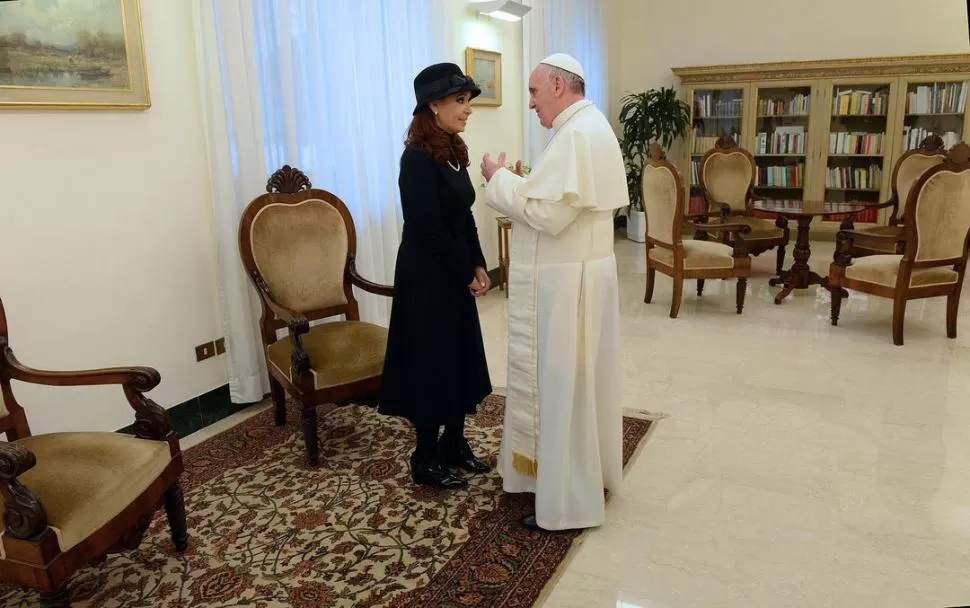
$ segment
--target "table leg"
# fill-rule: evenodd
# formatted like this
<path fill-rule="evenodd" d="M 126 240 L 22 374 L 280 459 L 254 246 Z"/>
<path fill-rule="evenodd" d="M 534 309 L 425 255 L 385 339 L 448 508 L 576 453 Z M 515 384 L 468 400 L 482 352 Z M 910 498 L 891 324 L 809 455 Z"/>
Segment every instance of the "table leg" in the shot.
<path fill-rule="evenodd" d="M 808 263 L 811 254 L 810 241 L 810 227 L 813 216 L 799 216 L 797 220 L 797 236 L 793 253 L 794 263 L 789 270 L 783 271 L 782 275 L 769 281 L 771 286 L 784 285 L 783 289 L 777 294 L 774 300 L 776 304 L 780 304 L 794 289 L 805 289 L 812 285 L 824 284 L 824 278 L 811 271 Z"/>

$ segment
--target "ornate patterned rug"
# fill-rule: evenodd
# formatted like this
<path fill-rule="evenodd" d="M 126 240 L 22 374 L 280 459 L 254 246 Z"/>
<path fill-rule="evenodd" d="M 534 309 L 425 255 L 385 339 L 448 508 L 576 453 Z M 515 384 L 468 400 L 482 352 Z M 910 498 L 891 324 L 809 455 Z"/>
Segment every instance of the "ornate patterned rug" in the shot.
<path fill-rule="evenodd" d="M 71 598 L 75 606 L 145 608 L 233 607 L 274 608 L 373 607 L 404 608 L 495 607 L 508 608 L 532 606 L 564 561 L 581 532 L 541 534 L 522 529 L 517 520 L 531 510 L 531 495 L 506 495 L 497 472 L 471 478 L 467 490 L 444 492 L 412 484 L 407 463 L 414 439 L 410 425 L 403 420 L 385 417 L 365 405 L 320 410 L 321 466 L 315 469 L 307 467 L 295 408 L 290 413 L 290 425 L 275 428 L 269 409 L 187 451 L 184 483 L 190 540 L 187 552 L 174 555 L 163 510 L 159 512 L 138 550 L 109 557 L 104 563 L 80 571 L 71 582 Z M 468 435 L 479 454 L 488 455 L 493 466 L 499 447 L 504 398 L 492 395 L 468 425 Z M 624 417 L 624 463 L 629 462 L 648 435 L 652 420 Z M 36 593 L 0 585 L 0 606 L 38 607 Z"/>

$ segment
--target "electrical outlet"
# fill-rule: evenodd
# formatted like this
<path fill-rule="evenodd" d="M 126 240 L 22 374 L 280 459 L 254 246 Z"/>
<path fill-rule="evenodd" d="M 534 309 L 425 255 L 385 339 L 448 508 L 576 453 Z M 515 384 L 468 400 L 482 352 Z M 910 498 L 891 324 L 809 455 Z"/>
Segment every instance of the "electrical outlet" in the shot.
<path fill-rule="evenodd" d="M 195 347 L 196 358 L 198 363 L 216 355 L 216 347 L 214 342 L 207 342 L 209 343 L 202 344 Z"/>
<path fill-rule="evenodd" d="M 215 349 L 216 355 L 220 355 L 225 353 L 226 349 L 225 338 L 220 338 L 215 341 Z"/>

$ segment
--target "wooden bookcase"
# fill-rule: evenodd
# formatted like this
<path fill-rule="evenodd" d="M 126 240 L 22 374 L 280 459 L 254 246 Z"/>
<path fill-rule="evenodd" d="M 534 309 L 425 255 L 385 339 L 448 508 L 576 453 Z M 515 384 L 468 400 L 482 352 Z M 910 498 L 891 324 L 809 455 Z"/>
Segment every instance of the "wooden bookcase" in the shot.
<path fill-rule="evenodd" d="M 899 156 L 916 145 L 930 132 L 943 136 L 948 146 L 970 138 L 970 118 L 967 114 L 970 90 L 970 54 L 855 59 L 672 68 L 681 81 L 683 99 L 691 106 L 691 127 L 683 158 L 676 159 L 690 189 L 690 209 L 699 210 L 704 206 L 696 176 L 699 160 L 720 134 L 729 134 L 753 154 L 760 171 L 755 192 L 763 198 L 880 202 L 890 197 L 892 171 Z M 857 215 L 857 226 L 887 222 L 888 212 Z M 818 223 L 814 230 L 837 231 L 838 219 Z"/>

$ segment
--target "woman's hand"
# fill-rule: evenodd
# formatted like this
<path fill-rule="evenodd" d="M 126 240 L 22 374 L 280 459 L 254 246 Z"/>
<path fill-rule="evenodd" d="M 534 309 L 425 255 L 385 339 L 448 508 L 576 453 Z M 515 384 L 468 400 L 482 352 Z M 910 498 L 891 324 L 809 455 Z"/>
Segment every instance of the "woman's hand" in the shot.
<path fill-rule="evenodd" d="M 475 268 L 475 278 L 468 286 L 473 296 L 477 298 L 486 294 L 491 287 L 491 283 L 487 273 L 484 267 L 479 266 Z"/>

